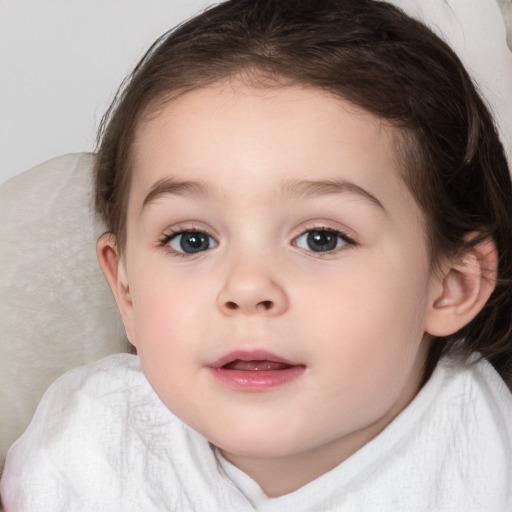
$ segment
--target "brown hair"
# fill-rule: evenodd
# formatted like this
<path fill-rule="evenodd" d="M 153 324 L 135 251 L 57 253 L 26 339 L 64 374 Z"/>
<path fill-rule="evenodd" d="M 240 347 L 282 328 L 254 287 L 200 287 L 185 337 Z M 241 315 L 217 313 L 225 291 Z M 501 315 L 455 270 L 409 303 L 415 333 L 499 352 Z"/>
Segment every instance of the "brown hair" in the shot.
<path fill-rule="evenodd" d="M 477 352 L 491 361 L 501 373 L 511 372 L 512 348 L 511 333 L 512 317 L 512 190 L 506 159 L 491 117 L 463 66 L 450 48 L 422 24 L 408 17 L 397 8 L 379 0 L 231 0 L 214 7 L 164 35 L 154 43 L 122 87 L 101 125 L 95 171 L 95 195 L 97 211 L 116 238 L 119 252 L 124 248 L 126 232 L 126 211 L 131 178 L 130 153 L 137 125 L 143 116 L 183 93 L 236 75 L 276 84 L 301 84 L 320 88 L 345 99 L 377 115 L 399 129 L 402 136 L 397 146 L 404 180 L 424 212 L 428 242 L 434 265 L 439 255 L 455 254 L 488 237 L 495 241 L 499 255 L 498 280 L 492 297 L 477 317 L 459 332 L 451 336 L 433 340 L 426 371 L 427 377 L 443 354 L 456 351 L 465 355 Z M 478 233 L 477 237 L 467 241 L 470 233 Z"/>

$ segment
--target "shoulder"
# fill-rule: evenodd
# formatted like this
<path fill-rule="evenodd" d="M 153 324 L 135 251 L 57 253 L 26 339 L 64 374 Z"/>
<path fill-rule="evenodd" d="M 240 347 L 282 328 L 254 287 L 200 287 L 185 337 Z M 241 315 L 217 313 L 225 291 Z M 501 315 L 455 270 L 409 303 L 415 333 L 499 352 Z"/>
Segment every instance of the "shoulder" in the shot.
<path fill-rule="evenodd" d="M 440 417 L 440 423 L 446 427 L 458 425 L 460 433 L 458 445 L 466 440 L 478 440 L 488 453 L 492 451 L 493 446 L 512 461 L 512 395 L 508 387 L 490 363 L 485 360 L 480 360 L 475 357 L 465 363 L 450 359 L 445 359 L 440 362 L 431 379 L 420 393 L 424 392 L 431 397 L 431 405 L 430 410 L 432 418 Z M 476 453 L 478 447 L 473 447 Z"/>
<path fill-rule="evenodd" d="M 86 389 L 91 391 L 96 387 L 103 385 L 115 388 L 119 384 L 129 385 L 131 381 L 138 381 L 137 384 L 145 380 L 137 356 L 125 353 L 119 353 L 104 358 L 92 363 L 75 368 L 67 372 L 54 382 L 49 388 L 47 393 L 51 393 L 57 391 L 62 391 L 66 388 L 70 390 L 75 389 Z"/>
<path fill-rule="evenodd" d="M 161 402 L 143 373 L 137 356 L 127 354 L 116 354 L 93 363 L 76 368 L 66 373 L 54 382 L 45 393 L 28 428 L 20 440 L 42 437 L 40 438 L 48 448 L 53 443 L 62 444 L 63 433 L 79 437 L 84 440 L 102 432 L 108 427 L 111 442 L 116 432 L 125 433 L 127 428 L 140 428 L 144 431 L 144 425 L 138 424 L 140 415 L 144 418 L 153 417 L 161 409 L 171 421 L 174 417 Z M 93 439 L 100 440 L 106 436 L 97 436 Z"/>
<path fill-rule="evenodd" d="M 143 483 L 145 472 L 144 465 L 152 455 L 152 450 L 159 450 L 162 458 L 166 456 L 164 440 L 179 436 L 183 425 L 160 401 L 142 372 L 137 356 L 118 354 L 88 365 L 71 370 L 52 384 L 43 397 L 29 426 L 23 435 L 9 450 L 2 482 L 2 496 L 16 504 L 15 510 L 30 510 L 31 501 L 47 496 L 54 510 L 59 510 L 60 497 L 65 500 L 72 496 L 76 497 L 77 510 L 81 510 L 80 504 L 91 503 L 100 496 L 105 509 L 118 510 L 121 495 L 132 493 L 138 480 Z M 111 507 L 106 505 L 108 499 L 112 499 Z M 63 510 L 67 510 L 64 500 Z"/>
<path fill-rule="evenodd" d="M 455 489 L 471 503 L 475 510 L 502 510 L 503 504 L 512 505 L 512 394 L 490 363 L 475 358 L 466 364 L 447 359 L 442 360 L 433 376 L 429 391 L 434 396 L 428 415 L 428 428 L 423 430 L 423 435 L 427 437 L 426 444 L 434 445 L 437 459 L 432 465 L 446 477 L 441 484 L 437 485 L 437 494 L 448 497 Z"/>
<path fill-rule="evenodd" d="M 485 360 L 474 359 L 465 364 L 448 359 L 442 360 L 434 376 L 437 381 L 433 387 L 439 391 L 447 408 L 452 404 L 456 404 L 462 414 L 466 414 L 470 411 L 485 410 L 490 414 L 485 418 L 491 418 L 495 425 L 502 425 L 506 427 L 512 437 L 512 426 L 510 420 L 512 416 L 512 393 L 505 383 L 490 363 Z M 474 421 L 481 421 L 486 419 L 474 417 Z"/>
<path fill-rule="evenodd" d="M 105 413 L 107 410 L 123 408 L 128 405 L 126 401 L 136 400 L 139 396 L 152 393 L 151 387 L 143 374 L 137 357 L 129 354 L 116 354 L 95 362 L 81 366 L 67 372 L 58 379 L 48 388 L 40 402 L 27 431 L 35 428 L 43 422 L 46 426 L 46 430 L 51 432 L 52 426 L 61 428 L 68 422 L 72 422 L 76 419 L 87 420 L 92 411 Z"/>

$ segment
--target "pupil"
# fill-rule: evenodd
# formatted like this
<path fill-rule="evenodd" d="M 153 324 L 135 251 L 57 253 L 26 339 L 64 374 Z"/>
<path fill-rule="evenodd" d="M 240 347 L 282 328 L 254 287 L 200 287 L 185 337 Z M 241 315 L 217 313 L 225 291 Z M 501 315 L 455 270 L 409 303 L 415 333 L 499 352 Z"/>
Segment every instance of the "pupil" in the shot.
<path fill-rule="evenodd" d="M 337 236 L 333 233 L 326 231 L 313 231 L 308 234 L 308 244 L 312 251 L 319 252 L 325 251 L 329 251 L 335 249 L 337 244 Z"/>
<path fill-rule="evenodd" d="M 187 253 L 195 253 L 203 251 L 209 249 L 209 242 L 208 238 L 205 234 L 198 232 L 192 232 L 190 233 L 184 233 L 181 235 L 180 244 L 182 250 Z"/>

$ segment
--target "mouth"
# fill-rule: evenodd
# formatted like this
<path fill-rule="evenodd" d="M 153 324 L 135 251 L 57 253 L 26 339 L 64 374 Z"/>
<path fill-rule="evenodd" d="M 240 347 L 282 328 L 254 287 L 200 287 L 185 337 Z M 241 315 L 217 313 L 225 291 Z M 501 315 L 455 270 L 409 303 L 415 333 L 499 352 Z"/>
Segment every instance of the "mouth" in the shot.
<path fill-rule="evenodd" d="M 237 359 L 221 367 L 227 370 L 248 371 L 274 371 L 283 370 L 291 367 L 292 365 L 287 364 L 278 362 L 271 360 L 251 360 L 247 361 L 239 359 Z"/>
<path fill-rule="evenodd" d="M 289 383 L 302 375 L 306 368 L 304 364 L 288 360 L 274 354 L 263 351 L 239 351 L 230 353 L 215 362 L 209 366 L 215 378 L 227 386 L 238 391 L 260 392 L 271 390 Z"/>

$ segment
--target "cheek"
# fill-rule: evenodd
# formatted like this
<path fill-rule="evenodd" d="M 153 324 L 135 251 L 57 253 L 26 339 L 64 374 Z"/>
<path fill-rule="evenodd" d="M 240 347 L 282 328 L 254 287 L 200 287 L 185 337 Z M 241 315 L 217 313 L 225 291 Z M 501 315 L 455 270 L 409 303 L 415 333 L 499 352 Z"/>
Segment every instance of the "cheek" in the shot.
<path fill-rule="evenodd" d="M 181 405 L 188 402 L 189 389 L 185 384 L 196 379 L 194 362 L 198 360 L 196 339 L 202 337 L 191 329 L 190 325 L 200 325 L 196 308 L 192 307 L 190 297 L 180 292 L 175 283 L 171 288 L 166 280 L 153 280 L 134 290 L 134 327 L 137 351 L 143 370 L 155 391 L 171 410 L 179 409 L 176 404 Z"/>
<path fill-rule="evenodd" d="M 165 281 L 155 281 L 151 287 L 151 282 L 145 283 L 144 288 L 135 290 L 133 296 L 133 309 L 134 329 L 138 346 L 149 344 L 156 348 L 161 347 L 165 348 L 169 345 L 170 341 L 179 342 L 187 325 L 194 325 L 195 317 L 199 317 L 197 304 L 193 307 L 190 294 L 184 293 L 174 281 L 173 286 L 166 286 Z"/>
<path fill-rule="evenodd" d="M 365 372 L 374 379 L 380 374 L 383 378 L 413 363 L 423 337 L 423 318 L 426 305 L 426 293 L 428 282 L 419 267 L 413 269 L 397 263 L 391 265 L 386 258 L 357 263 L 358 269 L 352 267 L 341 273 L 333 273 L 329 282 L 320 287 L 317 282 L 315 294 L 309 300 L 311 306 L 308 311 L 302 311 L 299 317 L 308 318 L 309 336 L 315 338 L 322 348 L 322 353 L 332 355 L 338 366 L 343 365 L 343 371 L 355 377 Z M 313 282 L 301 288 L 315 290 Z"/>
<path fill-rule="evenodd" d="M 170 365 L 176 362 L 180 372 L 184 367 L 183 361 L 195 361 L 197 357 L 197 345 L 205 343 L 211 333 L 209 330 L 212 323 L 213 284 L 205 276 L 191 273 L 183 266 L 170 265 L 165 256 L 152 259 L 146 256 L 144 265 L 137 268 L 141 270 L 132 282 L 133 320 L 135 339 L 134 343 L 141 359 L 148 369 L 152 368 L 156 373 L 168 374 Z"/>

